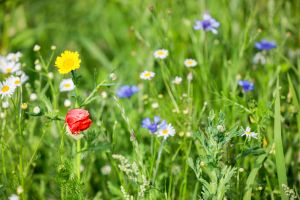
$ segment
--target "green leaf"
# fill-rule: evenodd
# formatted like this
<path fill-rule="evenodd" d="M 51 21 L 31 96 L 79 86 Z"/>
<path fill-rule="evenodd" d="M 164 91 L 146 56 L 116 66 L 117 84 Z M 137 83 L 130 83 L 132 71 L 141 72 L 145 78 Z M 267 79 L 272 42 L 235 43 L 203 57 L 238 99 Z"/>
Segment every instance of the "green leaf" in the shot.
<path fill-rule="evenodd" d="M 253 184 L 254 184 L 255 178 L 258 172 L 267 156 L 267 154 L 262 154 L 256 159 L 254 167 L 251 171 L 248 177 L 246 182 L 246 186 L 245 191 L 246 191 L 244 195 L 243 200 L 251 200 L 251 196 Z"/>
<path fill-rule="evenodd" d="M 277 78 L 276 91 L 275 102 L 275 106 L 274 111 L 275 109 L 274 124 L 274 131 L 275 149 L 275 153 L 276 165 L 278 180 L 279 185 L 281 193 L 281 199 L 286 200 L 288 199 L 284 191 L 283 192 L 282 184 L 288 185 L 287 184 L 286 169 L 285 165 L 285 161 L 283 149 L 281 133 L 281 124 L 280 105 L 280 98 L 279 85 L 279 81 Z"/>

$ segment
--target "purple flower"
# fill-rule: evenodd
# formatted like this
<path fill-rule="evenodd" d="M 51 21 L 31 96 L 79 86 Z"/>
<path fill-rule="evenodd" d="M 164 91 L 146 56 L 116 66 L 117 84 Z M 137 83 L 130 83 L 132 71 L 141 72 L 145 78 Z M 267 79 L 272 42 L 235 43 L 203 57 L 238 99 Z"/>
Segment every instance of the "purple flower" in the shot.
<path fill-rule="evenodd" d="M 153 120 L 153 122 L 149 119 L 151 118 L 146 118 L 142 120 L 142 127 L 147 129 L 152 133 L 153 133 L 157 132 L 158 128 L 163 126 L 165 126 L 163 125 L 167 123 L 163 120 L 159 125 L 160 120 L 161 121 L 160 117 L 156 116 L 155 116 Z"/>
<path fill-rule="evenodd" d="M 244 80 L 240 80 L 238 83 L 238 85 L 242 87 L 244 92 L 248 92 L 253 90 L 254 88 L 254 84 L 251 82 Z"/>
<path fill-rule="evenodd" d="M 217 29 L 220 25 L 221 24 L 214 19 L 208 14 L 204 14 L 203 16 L 203 20 L 202 21 L 198 20 L 196 20 L 194 27 L 195 30 L 199 30 L 210 31 L 214 34 L 217 34 L 218 33 Z"/>
<path fill-rule="evenodd" d="M 272 41 L 262 40 L 260 42 L 256 42 L 255 45 L 256 49 L 260 50 L 264 50 L 268 51 L 272 49 L 277 47 L 275 42 Z"/>
<path fill-rule="evenodd" d="M 119 98 L 130 98 L 131 96 L 139 91 L 139 88 L 135 86 L 125 85 L 126 86 L 122 86 L 119 88 L 118 89 L 116 93 Z"/>

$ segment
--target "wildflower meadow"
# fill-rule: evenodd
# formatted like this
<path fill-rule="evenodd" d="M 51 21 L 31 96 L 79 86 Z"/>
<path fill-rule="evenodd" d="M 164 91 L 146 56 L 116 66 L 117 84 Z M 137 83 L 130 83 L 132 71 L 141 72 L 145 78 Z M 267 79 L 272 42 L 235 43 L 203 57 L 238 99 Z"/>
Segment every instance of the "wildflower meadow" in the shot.
<path fill-rule="evenodd" d="M 0 200 L 201 200 L 265 200 L 291 200 L 300 199 L 300 4 L 298 0 L 98 0 L 0 0 Z"/>

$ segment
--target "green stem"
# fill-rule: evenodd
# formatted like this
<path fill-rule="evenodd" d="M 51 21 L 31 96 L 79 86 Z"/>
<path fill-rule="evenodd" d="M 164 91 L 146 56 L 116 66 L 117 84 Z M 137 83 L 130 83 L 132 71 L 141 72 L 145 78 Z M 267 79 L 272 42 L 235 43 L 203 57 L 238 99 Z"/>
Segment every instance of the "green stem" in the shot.
<path fill-rule="evenodd" d="M 157 158 L 156 162 L 156 166 L 153 174 L 152 181 L 153 186 L 155 183 L 155 181 L 158 170 L 160 162 L 160 160 L 164 144 L 166 140 L 167 139 L 163 139 L 162 143 L 161 144 L 159 149 Z"/>
<path fill-rule="evenodd" d="M 80 174 L 81 158 L 81 145 L 80 140 L 81 139 L 77 140 L 76 151 L 77 155 L 76 153 L 76 171 L 77 175 L 79 181 L 80 179 Z"/>

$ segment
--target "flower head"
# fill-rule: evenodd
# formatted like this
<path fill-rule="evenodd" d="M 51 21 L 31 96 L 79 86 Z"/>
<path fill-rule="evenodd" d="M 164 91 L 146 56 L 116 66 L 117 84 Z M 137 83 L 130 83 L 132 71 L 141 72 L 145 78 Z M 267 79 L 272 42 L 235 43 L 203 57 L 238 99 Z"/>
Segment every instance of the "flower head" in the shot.
<path fill-rule="evenodd" d="M 75 87 L 75 86 L 71 78 L 69 79 L 63 79 L 61 82 L 59 87 L 61 92 L 70 91 L 72 91 Z"/>
<path fill-rule="evenodd" d="M 256 42 L 255 45 L 256 49 L 260 50 L 264 50 L 268 51 L 272 49 L 277 47 L 276 43 L 272 41 L 262 40 L 260 42 Z"/>
<path fill-rule="evenodd" d="M 148 129 L 151 133 L 155 133 L 157 132 L 160 120 L 161 120 L 160 117 L 156 116 L 155 115 L 153 122 L 149 119 L 151 118 L 146 118 L 142 120 L 142 127 Z"/>
<path fill-rule="evenodd" d="M 245 137 L 249 139 L 253 138 L 257 139 L 257 133 L 253 132 L 252 133 L 250 127 L 247 127 L 243 134 L 240 136 L 247 136 Z"/>
<path fill-rule="evenodd" d="M 21 83 L 21 78 L 19 77 L 14 76 L 10 76 L 7 80 L 9 82 L 16 87 L 17 87 L 21 86 L 22 82 Z"/>
<path fill-rule="evenodd" d="M 22 56 L 22 53 L 21 52 L 18 52 L 14 53 L 9 53 L 6 57 L 8 61 L 16 62 L 20 62 L 19 61 Z"/>
<path fill-rule="evenodd" d="M 194 67 L 197 65 L 197 61 L 193 59 L 185 59 L 184 64 L 187 68 Z"/>
<path fill-rule="evenodd" d="M 79 53 L 78 52 L 74 52 L 66 50 L 61 55 L 56 58 L 55 65 L 58 69 L 59 73 L 64 74 L 68 73 L 79 68 L 80 67 L 80 63 L 81 61 L 79 57 Z"/>
<path fill-rule="evenodd" d="M 167 124 L 166 122 L 164 123 L 163 123 L 159 126 L 158 135 L 160 137 L 164 137 L 164 139 L 168 138 L 170 136 L 174 136 L 176 132 L 174 128 L 171 124 Z"/>
<path fill-rule="evenodd" d="M 217 34 L 218 33 L 217 29 L 220 25 L 220 23 L 218 22 L 208 14 L 204 14 L 203 16 L 203 20 L 202 21 L 200 20 L 196 20 L 194 27 L 195 30 L 199 30 L 210 31 L 214 34 Z"/>
<path fill-rule="evenodd" d="M 174 80 L 172 82 L 173 84 L 177 84 L 177 85 L 181 84 L 182 80 L 182 78 L 178 76 L 176 76 Z"/>
<path fill-rule="evenodd" d="M 16 88 L 16 86 L 8 80 L 5 81 L 1 82 L 0 83 L 0 94 L 2 97 L 2 98 L 7 96 L 10 97 L 14 92 Z"/>
<path fill-rule="evenodd" d="M 117 91 L 117 93 L 116 91 L 118 97 L 121 98 L 130 98 L 131 96 L 139 91 L 139 88 L 135 86 L 123 85 L 125 86 L 121 86 Z"/>
<path fill-rule="evenodd" d="M 89 128 L 92 123 L 91 119 L 89 117 L 89 112 L 83 109 L 73 109 L 69 111 L 68 112 L 65 119 L 65 120 L 67 127 L 67 131 L 69 135 L 76 139 L 79 139 L 83 136 L 79 133 Z"/>
<path fill-rule="evenodd" d="M 155 73 L 150 71 L 145 71 L 140 74 L 140 78 L 144 80 L 151 80 L 155 75 Z"/>
<path fill-rule="evenodd" d="M 164 49 L 158 49 L 160 50 L 156 50 L 153 55 L 154 55 L 155 58 L 161 59 L 165 59 L 168 55 L 168 53 L 169 55 L 168 50 Z"/>
<path fill-rule="evenodd" d="M 254 90 L 254 84 L 251 82 L 244 80 L 240 80 L 238 83 L 238 85 L 242 87 L 244 92 L 248 92 Z"/>
<path fill-rule="evenodd" d="M 1 69 L 2 73 L 7 74 L 11 74 L 17 72 L 19 69 L 20 71 L 20 65 L 21 67 L 20 63 L 16 63 L 11 61 L 3 60 L 5 61 L 2 61 L 0 65 L 0 71 Z"/>
<path fill-rule="evenodd" d="M 266 63 L 266 59 L 264 55 L 260 52 L 258 52 L 258 54 L 257 52 L 253 58 L 252 62 L 254 63 L 252 64 L 260 64 L 264 65 Z"/>

